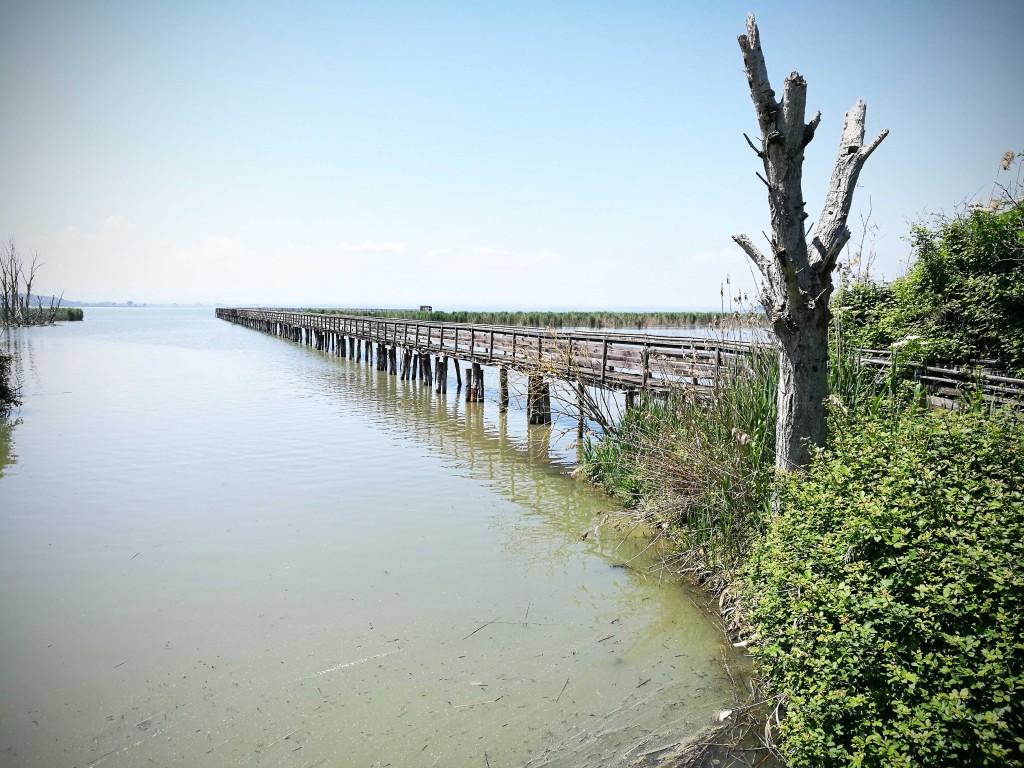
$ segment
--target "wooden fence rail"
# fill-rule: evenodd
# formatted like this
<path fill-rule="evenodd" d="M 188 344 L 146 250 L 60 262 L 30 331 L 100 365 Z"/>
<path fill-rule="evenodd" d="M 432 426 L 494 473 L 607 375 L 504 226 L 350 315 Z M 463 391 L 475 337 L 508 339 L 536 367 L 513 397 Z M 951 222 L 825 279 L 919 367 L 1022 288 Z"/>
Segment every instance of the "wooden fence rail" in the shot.
<path fill-rule="evenodd" d="M 949 407 L 959 403 L 968 392 L 978 391 L 986 401 L 1018 406 L 1024 405 L 1024 379 L 1016 378 L 999 371 L 997 360 L 973 360 L 961 366 L 927 366 L 911 362 L 906 363 L 906 376 L 923 384 L 937 404 Z M 865 349 L 860 352 L 862 365 L 881 370 L 888 370 L 895 363 L 892 350 Z"/>

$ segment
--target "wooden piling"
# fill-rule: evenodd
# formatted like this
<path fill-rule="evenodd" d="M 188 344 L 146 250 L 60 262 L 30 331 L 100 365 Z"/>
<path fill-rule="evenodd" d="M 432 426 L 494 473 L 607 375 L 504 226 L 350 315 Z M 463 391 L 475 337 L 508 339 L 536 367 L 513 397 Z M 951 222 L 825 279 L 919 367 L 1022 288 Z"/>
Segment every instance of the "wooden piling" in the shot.
<path fill-rule="evenodd" d="M 540 374 L 530 374 L 528 378 L 527 409 L 528 423 L 532 425 L 551 423 L 550 395 L 549 386 Z"/>
<path fill-rule="evenodd" d="M 505 366 L 499 367 L 499 399 L 498 404 L 500 413 L 504 413 L 508 411 L 509 401 L 508 372 Z"/>
<path fill-rule="evenodd" d="M 473 362 L 472 369 L 473 379 L 472 386 L 474 402 L 484 402 L 484 383 L 483 370 L 480 364 Z"/>
<path fill-rule="evenodd" d="M 472 368 L 468 366 L 465 370 L 466 384 L 466 393 L 465 402 L 473 402 L 474 398 L 473 387 Z"/>

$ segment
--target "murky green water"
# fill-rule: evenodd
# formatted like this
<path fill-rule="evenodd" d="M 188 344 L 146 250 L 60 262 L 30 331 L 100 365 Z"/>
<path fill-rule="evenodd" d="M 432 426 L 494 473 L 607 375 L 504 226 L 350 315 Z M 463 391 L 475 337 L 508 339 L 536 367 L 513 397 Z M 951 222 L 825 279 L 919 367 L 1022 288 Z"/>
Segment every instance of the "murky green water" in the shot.
<path fill-rule="evenodd" d="M 580 540 L 613 505 L 548 458 L 550 430 L 527 430 L 522 412 L 499 418 L 494 402 L 467 406 L 452 386 L 446 396 L 355 363 L 218 321 L 211 310 L 94 309 L 83 323 L 14 332 L 6 340 L 18 355 L 25 402 L 18 424 L 0 433 L 0 760 L 4 766 L 427 766 L 614 765 L 627 755 L 688 738 L 733 700 L 723 639 L 679 584 L 652 571 L 639 543 L 605 527 Z"/>

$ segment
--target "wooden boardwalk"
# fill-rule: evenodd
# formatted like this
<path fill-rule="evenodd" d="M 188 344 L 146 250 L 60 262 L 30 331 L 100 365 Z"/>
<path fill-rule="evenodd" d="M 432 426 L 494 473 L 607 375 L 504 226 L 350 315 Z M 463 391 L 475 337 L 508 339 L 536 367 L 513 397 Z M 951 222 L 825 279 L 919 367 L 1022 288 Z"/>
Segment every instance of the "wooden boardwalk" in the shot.
<path fill-rule="evenodd" d="M 507 370 L 515 370 L 528 376 L 527 411 L 531 424 L 551 421 L 548 381 L 556 379 L 573 385 L 624 392 L 628 403 L 639 393 L 659 393 L 682 387 L 709 391 L 722 377 L 741 368 L 750 352 L 749 342 L 679 336 L 593 331 L 556 331 L 533 328 L 419 321 L 377 317 L 269 309 L 217 308 L 216 315 L 223 320 L 310 345 L 339 356 L 375 362 L 379 370 L 437 385 L 438 391 L 446 391 L 449 365 L 453 363 L 459 387 L 464 383 L 459 361 L 466 364 L 466 400 L 483 401 L 483 365 L 499 368 L 499 407 L 508 407 Z M 953 408 L 967 388 L 978 388 L 987 399 L 1005 403 L 1024 403 L 1024 381 L 981 368 L 971 366 L 957 369 L 918 366 L 912 374 L 926 386 L 936 402 Z M 886 368 L 892 363 L 887 352 L 865 350 L 861 362 L 873 368 Z"/>
<path fill-rule="evenodd" d="M 414 321 L 375 317 L 265 309 L 216 309 L 217 318 L 304 343 L 341 356 L 375 361 L 378 369 L 407 378 L 419 378 L 445 389 L 449 364 L 454 364 L 458 384 L 463 384 L 459 360 L 469 365 L 466 371 L 467 400 L 483 400 L 482 366 L 495 366 L 500 370 L 499 405 L 507 405 L 507 370 L 514 370 L 530 376 L 527 408 L 532 424 L 550 421 L 550 405 L 546 379 L 557 379 L 577 385 L 625 392 L 629 400 L 638 392 L 664 392 L 682 385 L 709 389 L 729 368 L 748 355 L 749 344 L 701 338 L 580 331 L 554 331 L 532 328 Z"/>

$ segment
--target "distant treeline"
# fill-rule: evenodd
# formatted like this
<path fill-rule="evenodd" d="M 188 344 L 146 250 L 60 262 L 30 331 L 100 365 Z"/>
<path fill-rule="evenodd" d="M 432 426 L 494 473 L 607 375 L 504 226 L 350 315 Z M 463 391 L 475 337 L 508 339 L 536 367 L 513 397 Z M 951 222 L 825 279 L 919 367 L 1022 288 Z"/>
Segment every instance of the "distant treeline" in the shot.
<path fill-rule="evenodd" d="M 674 327 L 713 327 L 725 324 L 734 324 L 739 320 L 748 325 L 760 325 L 764 316 L 717 312 L 588 312 L 580 311 L 558 312 L 536 311 L 450 311 L 314 309 L 309 311 L 339 314 L 387 317 L 428 322 L 466 323 L 551 328 L 634 329 Z"/>

